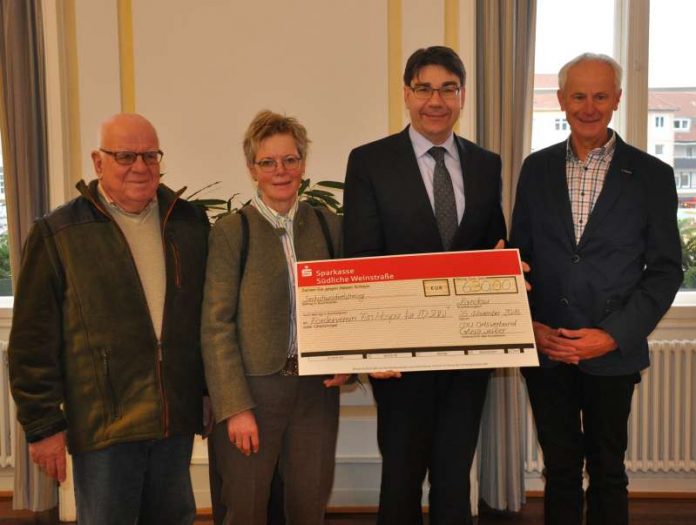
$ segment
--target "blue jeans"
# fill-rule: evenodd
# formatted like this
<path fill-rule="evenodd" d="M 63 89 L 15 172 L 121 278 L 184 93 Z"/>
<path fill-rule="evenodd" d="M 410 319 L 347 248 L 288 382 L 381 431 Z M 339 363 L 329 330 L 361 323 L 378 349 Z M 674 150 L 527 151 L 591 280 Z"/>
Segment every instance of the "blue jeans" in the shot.
<path fill-rule="evenodd" d="M 115 525 L 136 524 L 180 525 L 193 523 L 195 516 L 195 505 L 189 471 L 192 451 L 193 435 L 179 435 L 160 440 L 150 440 L 116 444 L 101 450 L 73 455 L 73 467 L 78 524 L 83 525 Z"/>

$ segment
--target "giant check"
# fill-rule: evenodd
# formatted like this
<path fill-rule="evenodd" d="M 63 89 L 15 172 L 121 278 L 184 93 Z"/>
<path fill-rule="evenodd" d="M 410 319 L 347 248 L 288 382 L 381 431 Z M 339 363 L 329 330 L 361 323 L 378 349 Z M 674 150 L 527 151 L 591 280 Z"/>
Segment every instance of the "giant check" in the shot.
<path fill-rule="evenodd" d="M 366 372 L 385 370 L 414 371 L 473 368 L 536 366 L 538 362 L 520 258 L 517 250 L 486 250 L 300 262 L 296 266 L 296 289 L 299 369 L 301 375 Z"/>

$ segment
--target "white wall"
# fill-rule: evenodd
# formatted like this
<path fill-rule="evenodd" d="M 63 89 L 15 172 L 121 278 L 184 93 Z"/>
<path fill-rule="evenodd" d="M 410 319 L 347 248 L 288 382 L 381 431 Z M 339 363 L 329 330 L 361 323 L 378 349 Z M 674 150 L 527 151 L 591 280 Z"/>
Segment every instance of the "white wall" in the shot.
<path fill-rule="evenodd" d="M 133 12 L 135 49 L 136 107 L 157 123 L 166 152 L 165 160 L 166 182 L 174 186 L 186 185 L 195 189 L 214 181 L 222 180 L 221 196 L 241 191 L 250 196 L 250 188 L 241 149 L 243 133 L 256 112 L 265 108 L 295 116 L 306 126 L 312 142 L 307 173 L 312 180 L 343 180 L 347 155 L 351 147 L 385 133 L 387 121 L 385 34 L 386 13 L 385 2 L 305 0 L 301 2 L 251 2 L 151 0 L 135 3 Z"/>
<path fill-rule="evenodd" d="M 241 143 L 244 131 L 255 113 L 266 108 L 298 117 L 307 128 L 312 142 L 307 174 L 312 180 L 343 180 L 347 154 L 352 147 L 387 133 L 386 42 L 386 2 L 305 0 L 298 2 L 241 2 L 222 0 L 204 0 L 194 3 L 182 0 L 151 0 L 132 3 L 135 110 L 149 118 L 158 129 L 164 156 L 165 183 L 175 188 L 187 185 L 192 191 L 215 181 L 223 182 L 213 196 L 226 198 L 240 191 L 246 199 L 252 192 L 243 160 Z M 87 153 L 94 148 L 97 126 L 105 117 L 120 110 L 118 36 L 116 0 L 78 0 L 76 8 L 83 177 L 92 178 L 92 169 Z"/>
<path fill-rule="evenodd" d="M 298 117 L 308 130 L 312 142 L 307 174 L 312 180 L 343 180 L 347 155 L 353 147 L 388 134 L 388 84 L 387 0 L 319 0 L 248 2 L 225 0 L 149 0 L 132 2 L 132 27 L 135 109 L 153 121 L 159 132 L 164 158 L 165 183 L 175 188 L 187 185 L 192 191 L 212 182 L 222 181 L 214 196 L 223 198 L 240 191 L 246 199 L 252 194 L 241 150 L 242 135 L 256 111 L 270 109 Z M 77 58 L 82 177 L 93 178 L 89 151 L 95 147 L 97 125 L 106 117 L 120 110 L 119 39 L 130 37 L 118 34 L 117 0 L 75 0 L 76 35 Z M 427 4 L 413 0 L 404 0 L 401 20 L 402 55 L 399 67 L 416 47 L 444 43 L 444 1 Z M 474 87 L 473 64 L 468 64 L 468 86 Z M 460 14 L 471 8 L 472 0 L 461 0 Z M 472 36 L 464 34 L 461 48 Z"/>

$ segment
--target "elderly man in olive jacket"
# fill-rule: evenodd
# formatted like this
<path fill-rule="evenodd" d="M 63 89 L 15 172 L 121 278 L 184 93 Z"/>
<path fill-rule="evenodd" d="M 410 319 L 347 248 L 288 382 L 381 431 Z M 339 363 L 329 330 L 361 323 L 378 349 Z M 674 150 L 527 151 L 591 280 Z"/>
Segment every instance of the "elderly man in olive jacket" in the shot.
<path fill-rule="evenodd" d="M 196 513 L 189 472 L 193 434 L 202 430 L 203 371 L 199 345 L 200 313 L 209 225 L 204 213 L 160 183 L 160 161 L 163 155 L 154 126 L 140 115 L 119 114 L 102 123 L 99 148 L 91 154 L 98 180 L 78 184 L 80 196 L 37 221 L 27 239 L 16 295 L 9 352 L 12 393 L 16 401 L 18 418 L 25 430 L 32 460 L 51 477 L 64 480 L 66 443 L 73 457 L 78 520 L 81 524 L 134 523 L 191 523 Z"/>

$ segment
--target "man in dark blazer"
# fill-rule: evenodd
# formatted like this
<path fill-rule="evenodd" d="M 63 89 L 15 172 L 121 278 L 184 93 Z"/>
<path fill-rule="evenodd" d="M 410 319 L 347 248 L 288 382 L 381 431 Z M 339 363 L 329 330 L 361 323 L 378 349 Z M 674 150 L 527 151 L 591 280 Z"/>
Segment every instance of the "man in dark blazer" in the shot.
<path fill-rule="evenodd" d="M 465 69 L 460 59 L 452 49 L 440 46 L 417 50 L 408 60 L 404 74 L 404 98 L 411 117 L 411 125 L 399 133 L 357 148 L 351 152 L 348 163 L 344 196 L 344 244 L 346 257 L 358 257 L 492 248 L 507 234 L 500 204 L 501 186 L 499 157 L 452 133 L 464 102 Z M 423 480 L 428 472 L 430 483 L 430 523 L 434 525 L 459 525 L 472 523 L 469 495 L 469 474 L 477 442 L 480 418 L 489 376 L 488 369 L 402 373 L 393 371 L 374 374 L 371 380 L 378 413 L 378 442 L 383 461 L 378 524 L 383 525 L 413 525 L 422 523 L 421 504 Z"/>
<path fill-rule="evenodd" d="M 568 140 L 529 155 L 521 169 L 510 239 L 531 267 L 531 307 L 541 368 L 523 370 L 545 459 L 545 524 L 580 525 L 583 519 L 583 465 L 586 461 L 589 483 L 587 494 L 587 525 L 628 523 L 627 478 L 623 461 L 627 444 L 627 425 L 634 386 L 640 379 L 640 371 L 649 365 L 647 337 L 670 306 L 682 280 L 680 241 L 676 218 L 677 198 L 672 167 L 624 142 L 608 125 L 621 97 L 621 68 L 612 58 L 602 55 L 583 54 L 565 65 L 559 73 L 558 99 L 572 131 Z"/>

